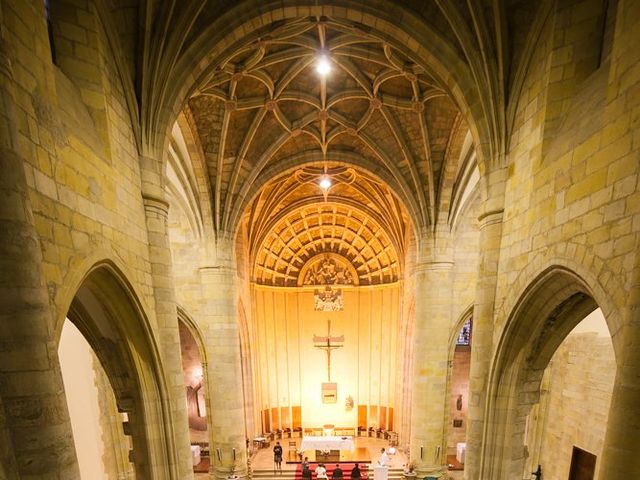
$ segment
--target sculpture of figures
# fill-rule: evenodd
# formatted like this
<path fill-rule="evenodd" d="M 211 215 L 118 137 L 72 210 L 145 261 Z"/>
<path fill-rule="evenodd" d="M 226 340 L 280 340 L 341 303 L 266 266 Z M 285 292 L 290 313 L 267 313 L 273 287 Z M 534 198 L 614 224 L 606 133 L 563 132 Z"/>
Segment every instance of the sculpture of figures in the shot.
<path fill-rule="evenodd" d="M 306 273 L 302 283 L 304 285 L 326 285 L 349 284 L 354 284 L 353 275 L 347 266 L 343 266 L 334 259 L 327 255 L 320 261 L 314 262 Z"/>

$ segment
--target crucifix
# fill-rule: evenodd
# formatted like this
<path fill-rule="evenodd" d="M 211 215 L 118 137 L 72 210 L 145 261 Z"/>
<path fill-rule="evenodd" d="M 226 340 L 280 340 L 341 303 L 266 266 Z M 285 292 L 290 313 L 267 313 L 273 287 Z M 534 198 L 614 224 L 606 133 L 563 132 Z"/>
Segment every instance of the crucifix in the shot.
<path fill-rule="evenodd" d="M 313 337 L 314 347 L 318 348 L 322 350 L 326 350 L 327 355 L 327 359 L 328 381 L 331 382 L 331 365 L 330 361 L 331 357 L 331 351 L 340 348 L 344 346 L 342 344 L 338 344 L 335 342 L 344 342 L 344 335 L 331 337 L 331 320 L 328 320 L 328 329 L 327 336 L 320 336 L 314 335 Z"/>

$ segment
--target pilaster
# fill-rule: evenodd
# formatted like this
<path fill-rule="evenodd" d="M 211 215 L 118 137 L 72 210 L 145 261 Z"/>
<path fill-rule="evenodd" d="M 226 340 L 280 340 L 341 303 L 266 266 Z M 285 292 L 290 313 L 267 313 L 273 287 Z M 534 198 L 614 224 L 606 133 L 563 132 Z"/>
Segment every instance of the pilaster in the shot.
<path fill-rule="evenodd" d="M 484 210 L 478 219 L 480 231 L 479 249 L 480 257 L 473 316 L 469 389 L 468 423 L 466 446 L 465 479 L 479 480 L 482 455 L 484 422 L 487 398 L 487 386 L 490 364 L 493 352 L 494 312 L 503 223 L 503 179 L 500 178 L 499 186 L 491 197 L 486 201 Z"/>
<path fill-rule="evenodd" d="M 640 478 L 640 424 L 640 346 L 640 258 L 636 263 L 632 287 L 629 295 L 624 328 L 614 334 L 613 343 L 621 346 L 616 351 L 617 369 L 612 394 L 598 478 L 610 480 L 624 480 L 630 478 Z"/>
<path fill-rule="evenodd" d="M 246 435 L 241 360 L 238 302 L 238 291 L 234 258 L 233 241 L 231 235 L 219 237 L 207 255 L 207 264 L 200 268 L 202 303 L 202 310 L 200 316 L 200 324 L 205 340 L 206 357 L 213 360 L 205 367 L 206 381 L 210 403 L 210 425 L 211 476 L 217 479 L 225 479 L 232 474 L 241 479 L 247 476 Z"/>
<path fill-rule="evenodd" d="M 183 378 L 179 331 L 172 270 L 172 263 L 167 224 L 169 204 L 164 198 L 143 192 L 143 198 L 148 236 L 148 244 L 156 317 L 159 333 L 164 368 L 170 395 L 171 418 L 173 425 L 174 439 L 169 439 L 174 441 L 175 454 L 170 462 L 177 462 L 176 469 L 180 478 L 193 478 L 191 460 L 185 387 Z M 162 428 L 158 424 L 155 428 Z"/>

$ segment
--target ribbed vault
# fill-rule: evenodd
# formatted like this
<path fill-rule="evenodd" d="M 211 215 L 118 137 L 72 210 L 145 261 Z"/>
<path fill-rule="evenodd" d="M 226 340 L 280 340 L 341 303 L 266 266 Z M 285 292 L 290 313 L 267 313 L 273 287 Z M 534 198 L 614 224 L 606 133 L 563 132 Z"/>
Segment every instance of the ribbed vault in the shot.
<path fill-rule="evenodd" d="M 406 207 L 411 222 L 417 227 L 434 226 L 439 216 L 438 207 L 440 192 L 449 192 L 452 180 L 447 173 L 446 162 L 458 162 L 457 152 L 468 129 L 458 110 L 444 89 L 426 70 L 380 39 L 346 22 L 326 17 L 306 17 L 273 24 L 269 31 L 257 41 L 239 42 L 203 83 L 187 104 L 203 148 L 212 187 L 216 230 L 231 232 L 236 230 L 242 213 L 264 185 L 275 176 L 297 165 L 309 165 L 328 161 L 347 164 L 371 171 L 393 188 Z M 315 65 L 320 54 L 330 61 L 331 71 L 326 77 L 318 75 Z"/>

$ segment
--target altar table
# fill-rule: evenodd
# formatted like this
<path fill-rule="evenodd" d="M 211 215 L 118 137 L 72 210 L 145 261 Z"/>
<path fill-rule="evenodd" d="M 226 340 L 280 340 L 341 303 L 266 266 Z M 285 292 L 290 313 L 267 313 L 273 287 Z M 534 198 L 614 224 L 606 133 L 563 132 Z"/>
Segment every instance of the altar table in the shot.
<path fill-rule="evenodd" d="M 354 443 L 352 437 L 326 436 L 319 437 L 312 436 L 308 437 L 303 437 L 300 449 L 303 450 L 345 450 L 354 451 Z"/>

